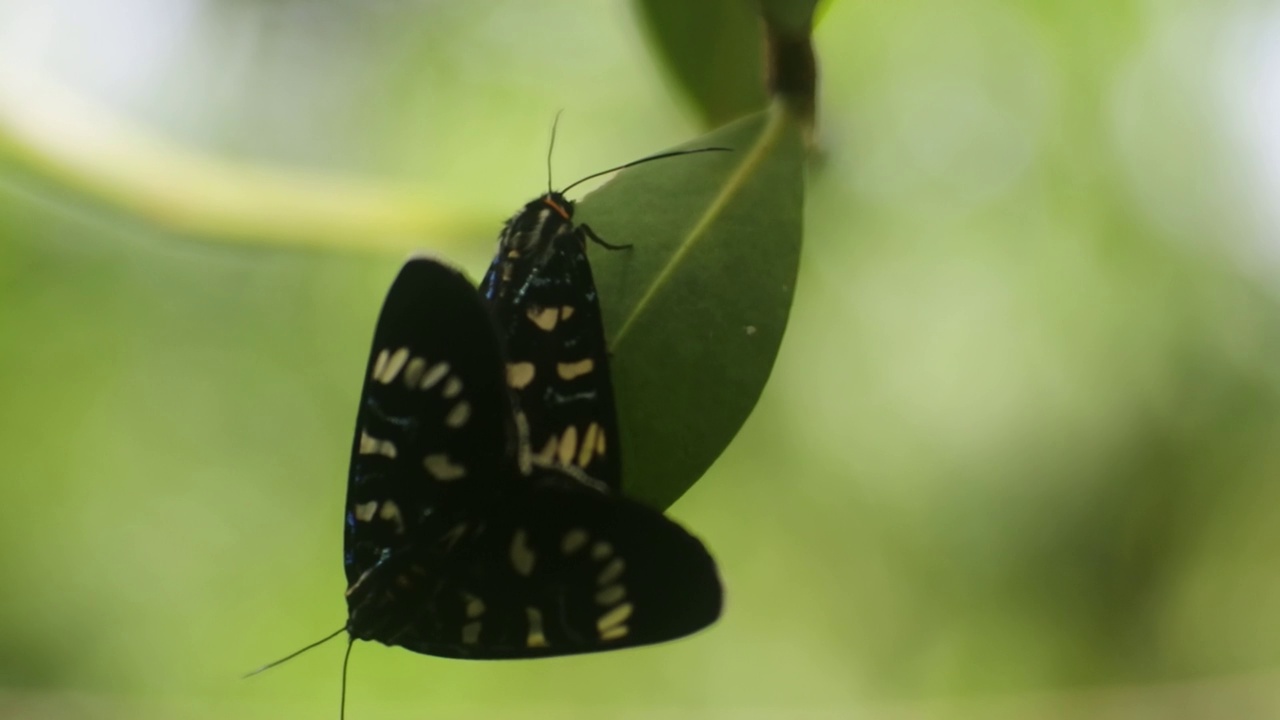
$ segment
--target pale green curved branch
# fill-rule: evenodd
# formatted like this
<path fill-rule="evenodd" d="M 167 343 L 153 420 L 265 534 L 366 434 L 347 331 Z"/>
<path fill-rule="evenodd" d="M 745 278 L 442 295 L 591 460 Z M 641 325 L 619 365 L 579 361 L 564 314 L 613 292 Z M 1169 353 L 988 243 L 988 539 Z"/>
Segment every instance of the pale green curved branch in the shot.
<path fill-rule="evenodd" d="M 443 241 L 487 234 L 494 222 L 487 214 L 433 204 L 425 190 L 407 185 L 304 172 L 234 161 L 201 152 L 162 138 L 51 79 L 0 77 L 0 156 L 126 211 L 183 234 L 193 234 L 212 241 L 271 243 L 303 247 L 401 250 L 421 245 L 421 239 L 428 236 L 437 247 Z"/>

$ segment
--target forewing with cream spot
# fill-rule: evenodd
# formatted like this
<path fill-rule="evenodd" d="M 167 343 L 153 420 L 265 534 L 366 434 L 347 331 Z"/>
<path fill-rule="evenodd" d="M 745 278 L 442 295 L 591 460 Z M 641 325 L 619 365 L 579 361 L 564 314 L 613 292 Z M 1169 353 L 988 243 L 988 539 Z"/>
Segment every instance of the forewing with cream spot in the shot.
<path fill-rule="evenodd" d="M 475 504 L 501 491 L 501 484 L 512 484 L 516 448 L 509 395 L 505 385 L 506 368 L 491 317 L 474 287 L 461 273 L 431 258 L 413 258 L 404 265 L 388 292 L 377 322 L 358 409 L 346 504 L 345 563 L 349 585 L 359 580 L 388 550 L 409 543 L 425 517 L 446 503 L 450 508 Z"/>
<path fill-rule="evenodd" d="M 535 464 L 566 469 L 577 478 L 618 491 L 621 486 L 616 414 L 599 301 L 585 248 L 591 229 L 572 223 L 573 204 L 556 192 L 531 201 L 509 220 L 499 240 L 498 252 L 480 287 L 505 338 L 506 379 L 528 421 L 531 458 Z"/>

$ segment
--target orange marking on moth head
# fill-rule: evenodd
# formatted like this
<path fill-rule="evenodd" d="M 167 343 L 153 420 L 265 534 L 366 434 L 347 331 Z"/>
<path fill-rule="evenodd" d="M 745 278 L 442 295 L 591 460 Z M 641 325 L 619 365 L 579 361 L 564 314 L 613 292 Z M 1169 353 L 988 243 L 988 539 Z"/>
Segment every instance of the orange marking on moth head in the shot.
<path fill-rule="evenodd" d="M 543 202 L 551 208 L 565 220 L 571 220 L 570 216 L 566 210 L 550 197 L 544 197 Z"/>

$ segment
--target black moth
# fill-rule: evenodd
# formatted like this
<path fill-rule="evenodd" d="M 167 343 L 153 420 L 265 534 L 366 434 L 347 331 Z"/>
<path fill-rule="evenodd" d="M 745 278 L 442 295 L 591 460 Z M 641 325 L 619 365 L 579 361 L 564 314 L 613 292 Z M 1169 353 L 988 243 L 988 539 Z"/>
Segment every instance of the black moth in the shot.
<path fill-rule="evenodd" d="M 327 640 L 345 631 L 354 640 L 372 640 L 430 655 L 470 659 L 521 659 L 597 652 L 667 641 L 698 631 L 720 616 L 722 592 L 714 561 L 700 541 L 658 512 L 619 495 L 617 430 L 598 303 L 585 254 L 585 238 L 602 242 L 586 227 L 571 224 L 573 205 L 560 192 L 533 200 L 506 224 L 495 261 L 479 293 L 460 272 L 430 257 L 410 258 L 391 285 L 376 326 L 357 416 L 347 496 L 344 545 L 349 621 Z M 521 382 L 521 361 L 552 379 L 544 383 Z M 547 308 L 556 308 L 556 326 L 544 328 Z M 254 673 L 294 657 L 318 642 Z M 504 343 L 520 360 L 504 355 Z"/>
<path fill-rule="evenodd" d="M 555 467 L 520 466 L 521 450 L 497 334 L 480 295 L 461 274 L 434 260 L 416 257 L 404 266 L 388 294 L 375 334 L 354 440 L 345 539 L 350 638 L 372 640 L 436 656 L 478 659 L 530 658 L 591 652 L 669 640 L 700 629 L 718 617 L 722 596 L 713 561 L 700 542 L 654 509 L 584 485 Z"/>
<path fill-rule="evenodd" d="M 532 200 L 507 221 L 499 237 L 499 249 L 480 285 L 480 292 L 489 303 L 503 339 L 507 381 L 518 402 L 517 419 L 529 457 L 521 463 L 558 468 L 583 483 L 621 492 L 621 454 L 606 340 L 597 293 L 586 251 L 588 240 L 612 251 L 629 247 L 605 242 L 587 225 L 573 223 L 575 204 L 564 194 L 584 181 L 643 163 L 687 154 L 728 150 L 716 147 L 658 154 L 586 176 L 557 192 L 550 187 L 550 160 L 555 138 L 554 125 L 548 159 L 548 192 Z"/>

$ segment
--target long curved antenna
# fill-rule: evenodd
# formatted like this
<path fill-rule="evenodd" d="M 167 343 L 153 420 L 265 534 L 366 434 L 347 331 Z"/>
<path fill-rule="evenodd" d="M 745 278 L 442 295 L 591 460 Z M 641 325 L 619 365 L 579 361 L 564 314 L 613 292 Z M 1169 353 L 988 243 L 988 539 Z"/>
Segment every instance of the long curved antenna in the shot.
<path fill-rule="evenodd" d="M 731 148 L 719 147 L 709 147 L 690 150 L 674 151 L 650 156 L 633 161 L 605 170 L 594 173 L 578 180 L 561 190 L 562 195 L 574 187 L 588 180 L 648 162 L 677 156 L 717 151 L 731 151 Z"/>
<path fill-rule="evenodd" d="M 344 624 L 344 627 L 320 640 L 312 643 L 280 659 L 267 664 L 244 675 L 242 679 L 251 677 L 283 663 L 294 658 L 303 653 L 327 642 L 342 633 L 348 630 Z"/>
<path fill-rule="evenodd" d="M 345 710 L 346 684 L 348 663 L 354 640 L 354 638 L 350 638 L 348 643 L 342 667 L 342 674 L 340 700 L 340 720 L 345 720 Z"/>
<path fill-rule="evenodd" d="M 552 194 L 552 155 L 554 148 L 556 136 L 557 125 L 563 109 L 557 111 L 553 123 L 547 157 L 547 166 L 548 194 Z"/>

